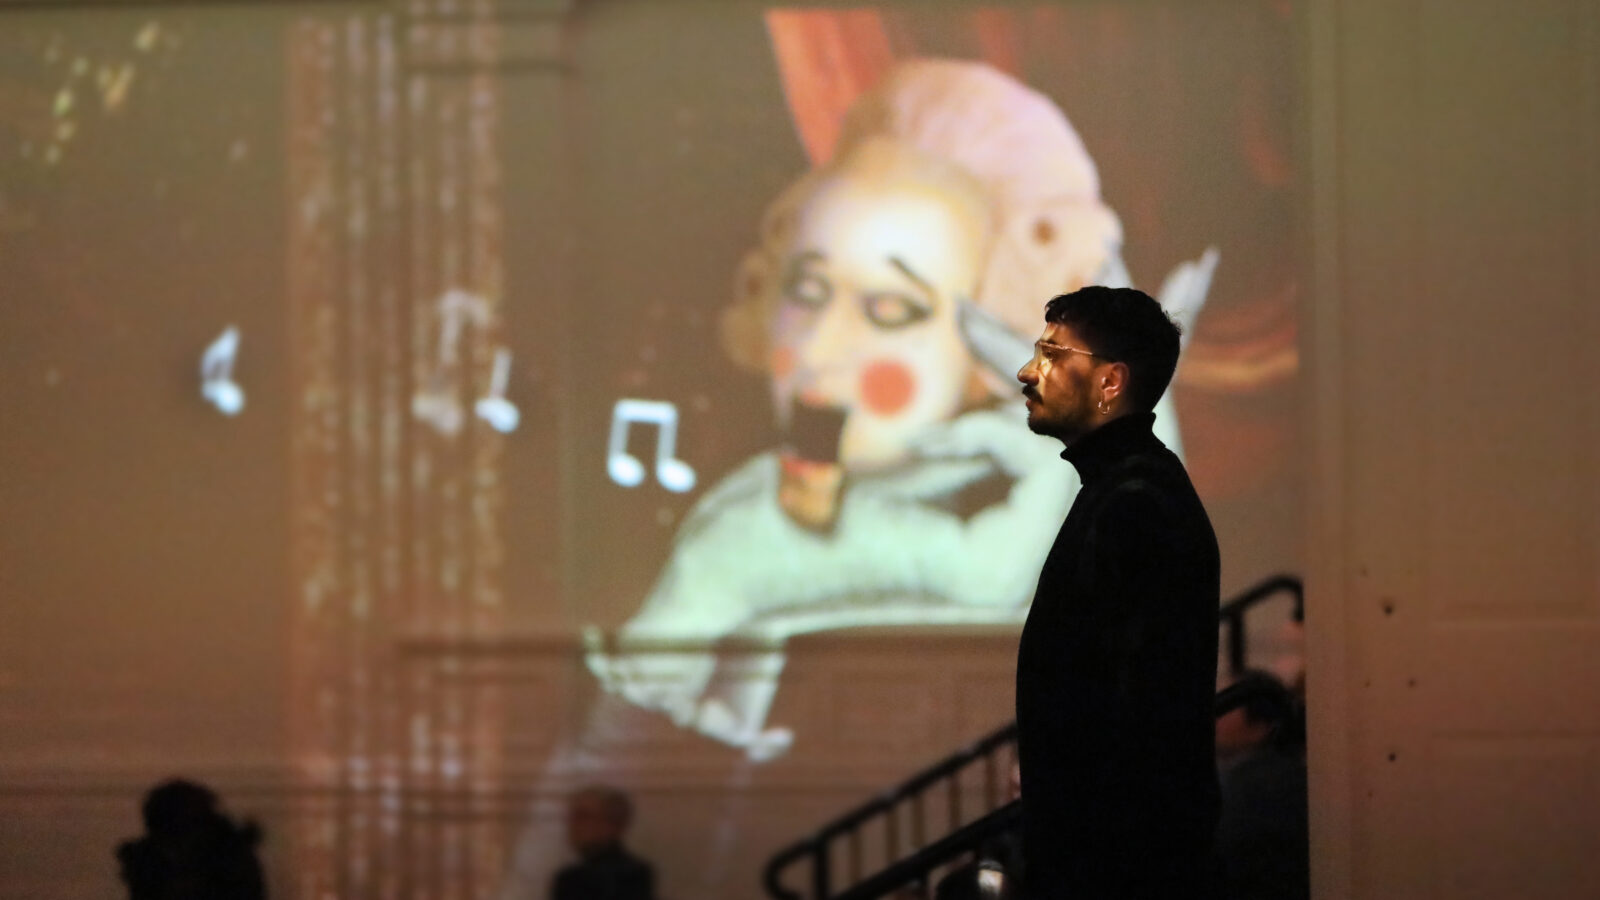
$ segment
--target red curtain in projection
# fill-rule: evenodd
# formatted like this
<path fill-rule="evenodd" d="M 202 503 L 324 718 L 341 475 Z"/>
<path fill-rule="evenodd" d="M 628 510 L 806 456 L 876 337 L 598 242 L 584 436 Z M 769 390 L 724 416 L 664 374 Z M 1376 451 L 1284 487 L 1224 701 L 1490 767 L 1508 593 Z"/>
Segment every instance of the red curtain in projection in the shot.
<path fill-rule="evenodd" d="M 813 166 L 827 161 L 833 151 L 843 115 L 853 101 L 877 82 L 897 60 L 916 54 L 903 29 L 893 28 L 894 13 L 871 8 L 837 10 L 827 9 L 780 8 L 767 11 L 765 18 L 775 60 L 798 135 Z M 1008 74 L 1017 74 L 1020 51 L 1015 34 L 1015 18 L 1011 10 L 988 8 L 970 13 L 972 30 L 985 61 Z"/>
<path fill-rule="evenodd" d="M 822 10 L 777 9 L 766 13 L 766 20 L 782 82 L 799 137 L 813 166 L 831 157 L 845 109 L 892 66 L 896 57 L 884 27 L 883 14 L 876 9 Z"/>
<path fill-rule="evenodd" d="M 289 272 L 292 346 L 293 584 L 290 642 L 289 739 L 304 801 L 293 823 L 289 896 L 316 898 L 489 896 L 506 868 L 504 837 L 487 810 L 501 791 L 504 708 L 495 679 L 476 680 L 475 661 L 425 649 L 457 637 L 493 637 L 503 628 L 501 508 L 503 437 L 473 412 L 472 402 L 488 393 L 502 328 L 502 219 L 496 83 L 490 74 L 440 78 L 401 69 L 401 51 L 479 64 L 494 54 L 493 28 L 407 22 L 394 16 L 304 19 L 289 34 Z"/>

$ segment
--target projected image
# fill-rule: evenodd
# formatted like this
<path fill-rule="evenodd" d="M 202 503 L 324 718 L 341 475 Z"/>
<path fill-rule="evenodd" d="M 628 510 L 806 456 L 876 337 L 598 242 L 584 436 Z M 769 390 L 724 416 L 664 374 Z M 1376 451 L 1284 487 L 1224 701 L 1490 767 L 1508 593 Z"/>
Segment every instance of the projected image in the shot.
<path fill-rule="evenodd" d="M 0 15 L 0 223 L 5 499 L 10 521 L 0 714 L 21 724 L 0 765 L 84 799 L 167 773 L 198 771 L 259 796 L 269 812 L 269 880 L 303 896 L 545 896 L 563 847 L 564 797 L 585 783 L 619 783 L 640 797 L 639 849 L 662 864 L 664 896 L 748 897 L 765 854 L 809 822 L 1009 720 L 1010 649 L 1045 553 L 1079 486 L 1057 443 L 1028 433 L 1016 380 L 1050 297 L 1089 283 L 1132 284 L 1158 296 L 1189 337 L 1157 428 L 1181 452 L 1219 532 L 1224 592 L 1297 565 L 1302 552 L 1297 404 L 1293 4 L 983 2 L 774 7 L 758 0 L 566 3 L 436 0 L 404 4 L 23 4 Z M 83 826 L 74 840 L 104 861 L 101 829 Z"/>
<path fill-rule="evenodd" d="M 1087 284 L 1128 285 L 1119 218 L 1102 197 L 1096 166 L 1064 112 L 1045 96 L 983 62 L 917 58 L 899 63 L 847 108 L 831 155 L 771 200 L 736 277 L 736 297 L 721 318 L 722 349 L 732 361 L 767 378 L 780 445 L 755 455 L 707 489 L 678 530 L 668 559 L 637 613 L 610 640 L 597 629 L 587 629 L 587 666 L 607 690 L 763 761 L 785 752 L 795 736 L 767 719 L 785 664 L 784 641 L 801 633 L 865 626 L 1009 624 L 1024 618 L 1041 561 L 1079 485 L 1057 442 L 1029 433 L 1015 373 L 1027 360 L 1048 298 Z M 1219 253 L 1203 247 L 1152 291 L 1188 333 L 1204 305 Z M 687 489 L 694 472 L 672 455 L 670 408 L 623 400 L 615 421 L 648 422 L 661 430 L 656 463 L 663 486 Z M 640 462 L 622 454 L 615 430 L 609 447 L 613 480 L 638 482 Z M 1170 393 L 1158 409 L 1158 432 L 1169 447 L 1182 448 Z"/>

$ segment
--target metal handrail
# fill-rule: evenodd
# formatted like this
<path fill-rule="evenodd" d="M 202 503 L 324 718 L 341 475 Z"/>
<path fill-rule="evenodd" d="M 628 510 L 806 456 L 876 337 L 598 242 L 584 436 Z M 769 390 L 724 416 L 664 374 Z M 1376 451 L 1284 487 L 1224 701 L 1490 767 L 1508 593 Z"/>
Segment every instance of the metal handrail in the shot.
<path fill-rule="evenodd" d="M 1219 607 L 1219 624 L 1228 630 L 1228 659 L 1230 674 L 1237 676 L 1244 671 L 1247 652 L 1244 616 L 1247 611 L 1279 593 L 1288 592 L 1294 600 L 1290 618 L 1297 623 L 1304 622 L 1304 590 L 1302 581 L 1298 578 L 1287 574 L 1280 574 L 1264 580 Z"/>
<path fill-rule="evenodd" d="M 861 825 L 876 816 L 886 814 L 891 816 L 899 803 L 918 796 L 938 782 L 949 779 L 974 762 L 992 757 L 995 751 L 1014 742 L 1016 737 L 1016 723 L 1012 722 L 937 763 L 890 790 L 875 797 L 826 824 L 812 835 L 778 852 L 764 868 L 763 881 L 768 893 L 781 900 L 802 900 L 800 895 L 782 884 L 780 878 L 783 868 L 808 855 L 813 855 L 813 898 L 831 897 L 831 869 L 827 843 L 838 836 L 853 832 Z M 899 842 L 891 835 L 891 845 Z"/>
<path fill-rule="evenodd" d="M 926 881 L 929 874 L 966 853 L 976 853 L 988 842 L 1012 831 L 1021 824 L 1021 801 L 1012 801 L 993 812 L 956 830 L 868 878 L 834 896 L 831 900 L 877 900 L 904 886 Z M 1214 714 L 1219 717 L 1248 701 L 1253 687 L 1248 684 L 1234 684 L 1218 692 L 1214 701 Z"/>
<path fill-rule="evenodd" d="M 913 854 L 834 896 L 833 900 L 875 900 L 911 883 L 925 881 L 931 872 L 964 854 L 977 852 L 988 841 L 1013 831 L 1021 822 L 1021 801 L 1014 800 L 917 851 Z"/>
<path fill-rule="evenodd" d="M 921 859 L 936 847 L 969 846 L 953 839 L 982 824 L 995 822 L 994 816 L 1016 804 L 997 807 L 995 753 L 1016 740 L 1016 722 L 1012 722 L 827 823 L 811 835 L 788 846 L 774 855 L 763 870 L 763 886 L 775 900 L 803 900 L 802 895 L 782 883 L 782 872 L 792 864 L 808 856 L 812 859 L 811 900 L 844 900 L 858 897 L 858 890 L 864 885 L 873 884 L 902 865 Z M 859 862 L 859 847 L 855 842 L 859 827 L 877 816 L 885 816 L 890 854 L 898 851 L 895 809 L 901 802 L 920 802 L 923 792 L 944 780 L 952 784 L 952 812 L 959 812 L 959 791 L 953 780 L 962 770 L 981 759 L 987 766 L 987 799 L 991 812 L 943 837 L 836 896 L 832 891 L 832 864 L 830 842 L 843 834 L 851 837 L 852 862 Z M 1304 597 L 1302 580 L 1283 573 L 1264 580 L 1219 606 L 1219 626 L 1228 629 L 1228 655 L 1230 674 L 1237 675 L 1243 671 L 1246 654 L 1245 612 L 1285 591 L 1293 598 L 1292 620 L 1304 621 Z M 1238 703 L 1231 687 L 1217 694 L 1219 715 L 1224 702 Z M 917 878 L 943 863 L 935 863 L 920 872 Z M 947 861 L 965 850 L 957 850 L 943 858 Z"/>

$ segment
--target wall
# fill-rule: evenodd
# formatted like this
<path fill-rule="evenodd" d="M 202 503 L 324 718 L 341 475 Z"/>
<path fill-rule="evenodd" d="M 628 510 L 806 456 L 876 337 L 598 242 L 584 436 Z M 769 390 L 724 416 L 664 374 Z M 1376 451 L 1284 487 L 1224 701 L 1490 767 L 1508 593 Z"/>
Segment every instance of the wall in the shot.
<path fill-rule="evenodd" d="M 1314 185 L 1311 249 L 1316 288 L 1307 305 L 1312 386 L 1307 425 L 1312 436 L 1309 620 L 1314 888 L 1319 898 L 1592 898 L 1600 888 L 1600 488 L 1595 450 L 1600 422 L 1596 276 L 1600 274 L 1600 77 L 1600 11 L 1584 0 L 1524 3 L 1340 2 L 1313 3 L 1307 11 Z"/>

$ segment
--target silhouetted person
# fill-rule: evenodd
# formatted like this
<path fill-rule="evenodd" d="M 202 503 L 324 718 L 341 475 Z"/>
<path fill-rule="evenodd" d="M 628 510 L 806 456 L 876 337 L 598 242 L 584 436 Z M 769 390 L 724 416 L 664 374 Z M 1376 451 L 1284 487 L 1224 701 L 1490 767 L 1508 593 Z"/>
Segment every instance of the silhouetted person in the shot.
<path fill-rule="evenodd" d="M 1245 673 L 1234 684 L 1244 691 L 1241 705 L 1216 719 L 1216 744 L 1221 775 L 1222 809 L 1216 840 L 1229 900 L 1304 900 L 1309 897 L 1309 864 L 1307 786 L 1303 723 L 1297 702 L 1289 689 L 1270 673 L 1254 671 Z"/>
<path fill-rule="evenodd" d="M 567 816 L 568 842 L 580 860 L 560 870 L 552 881 L 551 900 L 654 900 L 654 874 L 650 864 L 628 853 L 622 841 L 632 817 L 632 804 L 626 794 L 611 787 L 593 786 L 578 791 L 569 798 Z"/>
<path fill-rule="evenodd" d="M 1180 350 L 1180 332 L 1154 299 L 1132 288 L 1089 287 L 1050 300 L 1033 358 L 1019 371 L 1032 431 L 1060 439 L 1083 483 L 1042 567 L 1019 647 L 1016 691 L 1026 894 L 1077 900 L 1204 898 L 1214 890 L 1213 838 L 1219 803 L 1213 736 L 1220 591 L 1218 546 L 1211 523 L 1179 458 L 1153 434 L 1153 409 L 1171 380 Z"/>
<path fill-rule="evenodd" d="M 181 779 L 160 784 L 147 794 L 141 809 L 146 835 L 119 845 L 116 852 L 131 900 L 263 900 L 265 893 L 264 877 L 255 850 L 262 835 L 254 823 L 237 824 L 220 811 L 217 796 L 207 787 Z"/>

